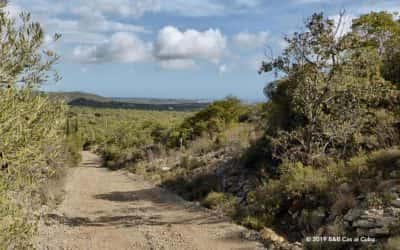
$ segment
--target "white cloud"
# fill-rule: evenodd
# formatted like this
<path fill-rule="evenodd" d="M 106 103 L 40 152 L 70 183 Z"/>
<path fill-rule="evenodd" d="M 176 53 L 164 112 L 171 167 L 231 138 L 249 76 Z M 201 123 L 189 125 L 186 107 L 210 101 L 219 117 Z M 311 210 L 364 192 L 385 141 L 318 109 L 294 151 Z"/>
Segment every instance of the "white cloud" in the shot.
<path fill-rule="evenodd" d="M 98 0 L 96 1 L 85 1 L 91 8 L 99 11 L 106 14 L 115 15 L 126 17 L 131 17 L 138 18 L 142 16 L 148 12 L 156 12 L 160 11 L 160 0 L 133 0 L 135 1 L 129 0 Z"/>
<path fill-rule="evenodd" d="M 157 39 L 155 43 L 155 51 L 154 49 L 155 56 L 161 60 L 182 59 L 205 59 L 214 62 L 218 62 L 225 50 L 227 44 L 226 39 L 219 30 L 210 29 L 203 32 L 191 29 L 190 30 L 182 31 L 172 26 L 168 26 L 159 31 Z"/>
<path fill-rule="evenodd" d="M 112 35 L 110 39 L 100 44 L 91 46 L 78 46 L 74 48 L 73 53 L 73 59 L 74 59 L 82 63 L 94 63 L 117 62 L 126 63 L 139 62 L 143 62 L 151 60 L 151 50 L 152 46 L 150 43 L 146 43 L 140 39 L 135 35 L 131 33 L 119 32 Z"/>
<path fill-rule="evenodd" d="M 160 64 L 161 68 L 165 69 L 176 70 L 182 70 L 196 68 L 197 65 L 196 64 L 194 60 L 188 59 L 172 59 L 170 60 L 166 60 L 160 61 Z"/>
<path fill-rule="evenodd" d="M 150 42 L 145 42 L 138 37 L 134 33 L 124 32 L 117 32 L 109 39 L 104 40 L 97 44 L 79 45 L 74 48 L 72 54 L 73 59 L 81 63 L 94 63 L 117 62 L 123 63 L 144 62 L 153 60 L 157 61 L 162 69 L 177 70 L 193 69 L 197 67 L 197 60 L 203 60 L 217 64 L 224 54 L 226 47 L 226 38 L 222 35 L 220 31 L 211 29 L 202 32 L 194 30 L 181 31 L 174 27 L 169 26 L 160 30 L 154 45 Z M 227 72 L 227 65 L 219 66 L 219 72 Z"/>
<path fill-rule="evenodd" d="M 252 33 L 246 32 L 240 32 L 234 36 L 233 41 L 234 42 L 236 46 L 243 48 L 251 49 L 258 48 L 265 46 L 267 41 L 268 36 L 267 32 Z"/>
<path fill-rule="evenodd" d="M 78 30 L 85 30 L 103 32 L 114 31 L 144 32 L 146 31 L 143 27 L 130 24 L 127 24 L 115 21 L 107 20 L 104 15 L 100 12 L 89 8 L 84 6 L 73 10 L 74 14 L 78 15 L 78 20 L 76 23 Z"/>

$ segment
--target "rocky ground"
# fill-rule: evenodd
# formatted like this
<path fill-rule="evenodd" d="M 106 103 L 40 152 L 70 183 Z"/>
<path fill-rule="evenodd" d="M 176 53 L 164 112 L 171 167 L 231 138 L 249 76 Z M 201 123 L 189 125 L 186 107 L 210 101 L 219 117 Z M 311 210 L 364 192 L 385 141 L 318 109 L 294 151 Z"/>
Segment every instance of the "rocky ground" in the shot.
<path fill-rule="evenodd" d="M 100 167 L 100 159 L 95 155 L 88 152 L 83 152 L 83 161 L 79 167 L 70 170 L 66 181 L 65 198 L 56 211 L 49 212 L 39 227 L 39 236 L 36 241 L 37 249 L 172 249 L 243 249 L 264 249 L 262 244 L 249 238 L 252 234 L 244 228 L 232 223 L 226 218 L 188 202 L 169 192 L 159 188 L 147 182 L 141 177 L 122 171 L 110 171 Z"/>

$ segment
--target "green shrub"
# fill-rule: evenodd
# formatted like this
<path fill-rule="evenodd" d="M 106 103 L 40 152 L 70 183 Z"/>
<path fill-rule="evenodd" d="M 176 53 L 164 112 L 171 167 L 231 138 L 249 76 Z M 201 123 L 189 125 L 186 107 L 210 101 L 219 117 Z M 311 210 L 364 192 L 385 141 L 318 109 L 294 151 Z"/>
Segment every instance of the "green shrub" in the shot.
<path fill-rule="evenodd" d="M 282 173 L 278 179 L 270 179 L 263 185 L 248 194 L 247 201 L 249 205 L 248 218 L 252 219 L 247 222 L 255 221 L 253 217 L 258 218 L 252 227 L 268 227 L 272 225 L 276 222 L 282 222 L 282 220 L 288 220 L 292 223 L 302 228 L 309 228 L 314 226 L 314 212 L 321 208 L 330 206 L 330 202 L 329 177 L 327 171 L 323 169 L 317 169 L 298 163 L 285 163 L 280 166 Z M 276 217 L 279 214 L 285 214 L 282 216 Z"/>
<path fill-rule="evenodd" d="M 68 154 L 71 158 L 70 160 L 75 166 L 80 162 L 81 158 L 82 142 L 80 137 L 78 134 L 75 134 L 67 136 L 66 141 L 66 145 Z"/>
<path fill-rule="evenodd" d="M 172 146 L 168 140 L 169 131 L 182 122 L 184 118 L 192 113 L 183 112 L 128 110 L 107 109 L 85 108 L 73 107 L 73 111 L 78 121 L 78 134 L 80 138 L 82 147 L 93 150 L 100 154 L 105 160 L 106 166 L 111 166 L 111 168 L 121 168 L 126 167 L 144 158 L 148 158 L 152 160 L 167 149 Z M 178 144 L 173 145 L 174 149 Z"/>
<path fill-rule="evenodd" d="M 50 72 L 53 64 L 59 57 L 53 52 L 43 48 L 45 34 L 39 23 L 32 21 L 29 13 L 20 14 L 18 20 L 13 20 L 3 9 L 7 2 L 3 0 L 0 4 L 0 34 L 2 38 L 0 42 L 0 170 L 0 249 L 32 249 L 30 241 L 35 232 L 38 216 L 36 212 L 40 203 L 40 197 L 41 187 L 45 186 L 50 178 L 59 172 L 64 159 L 64 154 L 68 154 L 66 150 L 65 131 L 67 107 L 59 102 L 50 100 L 47 96 L 33 91 L 52 76 Z M 55 72 L 54 81 L 58 81 L 58 76 Z M 60 35 L 55 34 L 54 40 L 58 39 Z"/>
<path fill-rule="evenodd" d="M 391 171 L 398 170 L 400 169 L 400 150 L 396 148 L 391 148 L 389 149 L 384 149 L 372 152 L 368 154 L 362 154 L 354 157 L 350 159 L 346 166 L 345 173 L 349 178 L 369 177 L 370 178 L 379 176 L 378 174 L 382 177 L 388 178 Z"/>
<path fill-rule="evenodd" d="M 0 250 L 12 246 L 19 249 L 29 244 L 29 239 L 34 232 L 36 218 L 32 214 L 39 202 L 39 197 L 33 194 L 40 194 L 39 189 L 46 184 L 48 179 L 57 173 L 64 158 L 66 143 L 64 133 L 65 116 L 66 106 L 50 101 L 47 97 L 35 95 L 30 89 L 18 89 L 10 88 L 6 90 L 0 89 L 0 105 L 2 109 L 0 116 L 0 158 L 0 229 Z"/>
<path fill-rule="evenodd" d="M 325 169 L 316 169 L 310 166 L 305 166 L 299 162 L 297 163 L 283 163 L 280 167 L 282 173 L 279 179 L 283 189 L 290 197 L 299 197 L 305 194 L 313 194 L 323 193 L 327 191 L 329 184 L 329 177 Z"/>
<path fill-rule="evenodd" d="M 376 151 L 371 153 L 368 157 L 367 164 L 370 170 L 371 170 L 376 173 L 380 171 L 387 177 L 390 172 L 391 171 L 396 170 L 400 170 L 400 150 L 396 148 L 391 148 L 393 149 L 388 149 Z"/>
<path fill-rule="evenodd" d="M 239 118 L 242 114 L 246 112 L 246 108 L 238 99 L 231 97 L 224 100 L 218 101 L 213 103 L 206 108 L 198 112 L 192 116 L 185 119 L 182 124 L 178 127 L 171 137 L 171 140 L 174 140 L 177 145 L 177 139 L 183 138 L 185 144 L 188 141 L 196 139 L 198 137 L 205 135 L 213 138 L 226 129 L 230 125 L 235 122 L 239 122 Z"/>
<path fill-rule="evenodd" d="M 281 193 L 281 185 L 278 181 L 274 180 L 270 180 L 269 182 L 257 188 L 253 191 L 247 194 L 246 200 L 249 205 L 249 209 L 245 213 L 241 223 L 252 228 L 256 229 L 260 229 L 263 227 L 267 227 L 271 226 L 274 222 L 276 215 L 281 207 L 282 203 L 283 193 Z"/>
<path fill-rule="evenodd" d="M 248 228 L 250 228 L 256 230 L 260 230 L 270 223 L 263 220 L 262 216 L 253 216 L 247 215 L 249 216 L 246 216 L 239 221 L 240 224 Z"/>
<path fill-rule="evenodd" d="M 205 206 L 212 209 L 215 209 L 221 206 L 226 200 L 226 195 L 223 193 L 214 192 L 210 192 L 204 199 L 202 203 Z"/>
<path fill-rule="evenodd" d="M 233 217 L 236 213 L 236 199 L 231 195 L 226 193 L 210 192 L 203 200 L 202 204 L 207 207 L 213 209 L 218 209 L 225 213 L 225 214 Z"/>

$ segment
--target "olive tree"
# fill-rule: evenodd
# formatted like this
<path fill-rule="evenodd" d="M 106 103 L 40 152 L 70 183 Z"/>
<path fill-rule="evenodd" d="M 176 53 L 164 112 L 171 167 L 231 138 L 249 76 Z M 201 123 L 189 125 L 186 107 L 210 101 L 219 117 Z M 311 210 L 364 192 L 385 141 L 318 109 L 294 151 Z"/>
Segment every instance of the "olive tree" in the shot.
<path fill-rule="evenodd" d="M 45 96 L 33 91 L 52 76 L 57 80 L 57 74 L 51 73 L 51 67 L 58 58 L 55 53 L 44 48 L 44 32 L 39 23 L 33 22 L 29 14 L 23 12 L 18 20 L 11 19 L 5 10 L 4 2 L 0 8 L 0 160 L 0 249 L 31 249 L 30 239 L 34 233 L 36 218 L 34 212 L 39 204 L 38 195 L 40 188 L 57 169 L 57 160 L 63 152 L 64 142 L 65 106 L 55 101 L 51 101 Z M 60 37 L 56 34 L 55 39 Z"/>

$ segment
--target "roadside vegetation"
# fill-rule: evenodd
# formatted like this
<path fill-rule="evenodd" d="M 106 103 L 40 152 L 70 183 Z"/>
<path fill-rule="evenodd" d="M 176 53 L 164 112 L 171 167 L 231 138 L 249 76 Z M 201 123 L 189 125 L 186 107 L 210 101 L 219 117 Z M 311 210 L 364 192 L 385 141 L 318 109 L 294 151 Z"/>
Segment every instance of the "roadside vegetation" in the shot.
<path fill-rule="evenodd" d="M 67 130 L 75 135 L 76 140 L 82 148 L 97 152 L 103 157 L 105 167 L 116 169 L 134 165 L 144 160 L 150 161 L 176 155 L 196 147 L 195 142 L 199 142 L 210 148 L 196 149 L 210 151 L 226 139 L 223 132 L 228 131 L 239 123 L 240 119 L 247 122 L 250 108 L 234 98 L 229 98 L 213 103 L 208 107 L 198 112 L 151 111 L 90 108 L 72 108 L 69 114 Z"/>
<path fill-rule="evenodd" d="M 232 97 L 213 103 L 197 113 L 145 113 L 154 117 L 141 122 L 130 116 L 128 111 L 104 111 L 84 109 L 77 109 L 79 122 L 84 124 L 84 145 L 90 145 L 101 152 L 108 166 L 114 169 L 122 167 L 143 175 L 193 201 L 199 201 L 207 207 L 220 210 L 245 226 L 259 230 L 268 227 L 274 228 L 291 241 L 302 241 L 306 236 L 319 235 L 357 235 L 363 232 L 345 225 L 343 218 L 351 209 L 381 209 L 390 207 L 398 197 L 387 191 L 398 187 L 400 162 L 399 77 L 400 67 L 400 22 L 395 15 L 385 12 L 373 12 L 354 18 L 350 32 L 344 33 L 342 15 L 338 22 L 325 17 L 322 13 L 316 13 L 307 19 L 303 30 L 286 37 L 287 46 L 281 55 L 266 61 L 261 65 L 260 73 L 274 73 L 278 78 L 264 89 L 269 100 L 264 104 L 247 105 Z M 117 122 L 101 132 L 88 132 L 97 127 L 105 127 L 103 117 L 107 117 L 107 112 L 112 113 Z M 385 237 L 392 236 L 387 245 L 393 245 L 398 236 L 398 231 L 390 229 Z M 348 249 L 347 244 L 333 244 L 332 249 Z M 305 248 L 318 249 L 317 245 L 306 243 Z M 82 116 L 81 112 L 89 114 L 90 118 Z M 94 139 L 95 135 L 108 137 Z M 395 229 L 399 224 L 389 226 Z"/>
<path fill-rule="evenodd" d="M 268 101 L 262 104 L 246 104 L 231 96 L 214 102 L 198 112 L 148 111 L 117 109 L 69 107 L 57 100 L 35 91 L 42 83 L 52 79 L 51 65 L 59 58 L 54 53 L 43 48 L 44 33 L 39 24 L 32 22 L 28 13 L 20 16 L 21 25 L 13 21 L 0 9 L 0 35 L 4 38 L 0 43 L 0 212 L 0 249 L 30 249 L 41 205 L 59 200 L 54 187 L 60 187 L 65 167 L 79 163 L 80 150 L 92 150 L 103 158 L 105 167 L 115 170 L 123 168 L 146 177 L 192 201 L 196 201 L 209 208 L 218 210 L 245 226 L 265 233 L 270 226 L 290 241 L 302 241 L 306 236 L 321 235 L 356 235 L 371 233 L 354 227 L 345 219 L 351 211 L 382 211 L 400 209 L 400 67 L 400 20 L 393 14 L 385 12 L 372 12 L 353 19 L 351 31 L 344 33 L 341 17 L 337 23 L 320 13 L 314 14 L 306 20 L 304 29 L 285 38 L 288 45 L 280 56 L 267 60 L 261 65 L 260 73 L 274 73 L 277 80 L 267 85 L 265 91 Z M 393 249 L 400 236 L 400 213 L 393 212 L 392 221 L 379 233 L 388 249 Z M 304 248 L 320 250 L 320 245 L 304 242 Z M 331 249 L 349 249 L 347 244 L 334 244 Z"/>
<path fill-rule="evenodd" d="M 43 48 L 44 32 L 38 23 L 32 22 L 29 14 L 22 14 L 18 20 L 11 20 L 3 10 L 4 6 L 0 6 L 0 34 L 2 38 L 0 44 L 0 187 L 0 249 L 32 249 L 32 238 L 35 234 L 37 222 L 41 214 L 41 205 L 52 205 L 59 197 L 60 184 L 65 167 L 69 164 L 79 160 L 77 154 L 70 154 L 78 149 L 71 146 L 65 133 L 65 126 L 67 106 L 57 101 L 52 101 L 45 95 L 38 95 L 34 90 L 44 82 L 51 79 L 57 80 L 57 76 L 51 72 L 51 66 L 58 58 L 56 54 Z M 58 34 L 53 39 L 58 40 Z"/>

